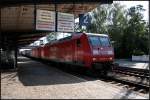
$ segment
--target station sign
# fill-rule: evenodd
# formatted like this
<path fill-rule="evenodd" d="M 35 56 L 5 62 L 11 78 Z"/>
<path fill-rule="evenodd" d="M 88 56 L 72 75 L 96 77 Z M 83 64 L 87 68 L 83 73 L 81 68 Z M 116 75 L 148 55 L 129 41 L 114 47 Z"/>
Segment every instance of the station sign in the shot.
<path fill-rule="evenodd" d="M 36 30 L 40 30 L 51 31 L 55 31 L 55 12 L 51 11 L 43 10 L 37 10 L 36 15 Z"/>
<path fill-rule="evenodd" d="M 87 27 L 91 24 L 92 17 L 87 13 L 85 14 L 80 14 L 79 17 L 79 25 L 80 27 L 84 26 Z"/>
<path fill-rule="evenodd" d="M 60 32 L 74 32 L 74 15 L 73 14 L 63 13 L 58 12 L 57 21 L 57 31 Z"/>

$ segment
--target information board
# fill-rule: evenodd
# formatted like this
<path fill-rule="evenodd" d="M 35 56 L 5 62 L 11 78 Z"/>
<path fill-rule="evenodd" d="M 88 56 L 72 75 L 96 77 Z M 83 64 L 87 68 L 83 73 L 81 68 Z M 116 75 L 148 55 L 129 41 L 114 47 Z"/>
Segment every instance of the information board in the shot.
<path fill-rule="evenodd" d="M 55 12 L 51 11 L 43 10 L 37 10 L 36 17 L 36 30 L 44 30 L 51 31 L 55 31 Z"/>
<path fill-rule="evenodd" d="M 58 14 L 57 18 L 58 16 L 57 21 L 57 31 L 60 32 L 74 32 L 74 15 L 73 14 L 63 13 L 58 12 Z"/>

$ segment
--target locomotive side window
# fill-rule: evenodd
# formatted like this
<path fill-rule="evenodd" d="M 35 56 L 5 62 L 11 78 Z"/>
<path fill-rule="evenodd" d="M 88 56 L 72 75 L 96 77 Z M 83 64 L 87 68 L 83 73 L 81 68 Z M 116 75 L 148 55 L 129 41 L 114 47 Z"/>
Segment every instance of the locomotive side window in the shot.
<path fill-rule="evenodd" d="M 81 42 L 80 39 L 77 39 L 77 43 L 76 41 L 77 45 L 77 47 L 80 47 L 81 46 Z"/>

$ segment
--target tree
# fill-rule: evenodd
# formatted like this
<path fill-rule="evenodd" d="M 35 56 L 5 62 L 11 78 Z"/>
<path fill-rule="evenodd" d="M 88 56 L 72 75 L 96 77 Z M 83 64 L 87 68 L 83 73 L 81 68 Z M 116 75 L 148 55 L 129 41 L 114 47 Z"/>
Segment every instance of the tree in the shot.
<path fill-rule="evenodd" d="M 50 42 L 51 42 L 51 41 L 56 39 L 56 32 L 53 32 L 49 33 L 46 37 L 47 41 Z"/>
<path fill-rule="evenodd" d="M 101 33 L 99 34 L 106 33 L 107 32 L 106 25 L 108 12 L 107 9 L 109 6 L 107 5 L 101 5 L 95 9 L 92 13 L 92 20 L 93 18 L 92 23 L 89 27 L 88 25 L 87 31 L 89 32 L 96 33 Z"/>
<path fill-rule="evenodd" d="M 123 52 L 123 50 L 121 49 L 123 45 L 122 42 L 123 35 L 124 33 L 125 28 L 126 30 L 128 19 L 127 21 L 126 13 L 127 13 L 125 9 L 124 11 L 124 6 L 121 5 L 117 3 L 116 3 L 114 4 L 113 4 L 110 11 L 109 10 L 108 21 L 110 22 L 107 27 L 107 29 L 112 41 L 115 41 L 114 45 L 115 57 L 121 57 Z"/>
<path fill-rule="evenodd" d="M 132 7 L 128 9 L 128 11 L 127 15 L 129 19 L 128 20 L 128 25 L 125 30 L 124 33 L 123 37 L 122 42 L 124 46 L 122 49 L 123 49 L 127 52 L 124 53 L 124 57 L 131 57 L 131 55 L 135 53 L 137 51 L 142 54 L 147 54 L 148 52 L 148 36 L 147 38 L 148 32 L 146 23 L 143 19 L 143 15 L 142 12 L 145 11 L 141 5 L 137 5 L 137 6 Z"/>
<path fill-rule="evenodd" d="M 145 11 L 141 5 L 134 6 L 128 9 L 124 9 L 124 6 L 121 5 L 117 3 L 115 3 L 111 5 L 102 5 L 92 12 L 93 16 L 92 14 L 93 19 L 92 23 L 87 29 L 88 32 L 98 33 L 102 34 L 103 33 L 108 33 L 111 39 L 111 41 L 115 41 L 114 46 L 115 53 L 115 57 L 124 58 L 130 58 L 132 54 L 148 54 L 148 49 L 149 51 L 148 44 L 148 39 L 149 27 L 148 29 L 149 24 L 144 21 L 143 18 L 143 11 Z"/>

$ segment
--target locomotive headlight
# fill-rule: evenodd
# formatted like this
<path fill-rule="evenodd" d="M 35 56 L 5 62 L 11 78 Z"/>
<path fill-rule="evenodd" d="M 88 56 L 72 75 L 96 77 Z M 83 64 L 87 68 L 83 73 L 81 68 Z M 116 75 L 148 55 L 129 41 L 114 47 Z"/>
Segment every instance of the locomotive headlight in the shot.
<path fill-rule="evenodd" d="M 111 60 L 112 60 L 112 57 L 108 58 Z"/>
<path fill-rule="evenodd" d="M 97 60 L 95 59 L 97 58 L 93 58 L 93 61 Z"/>

